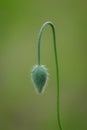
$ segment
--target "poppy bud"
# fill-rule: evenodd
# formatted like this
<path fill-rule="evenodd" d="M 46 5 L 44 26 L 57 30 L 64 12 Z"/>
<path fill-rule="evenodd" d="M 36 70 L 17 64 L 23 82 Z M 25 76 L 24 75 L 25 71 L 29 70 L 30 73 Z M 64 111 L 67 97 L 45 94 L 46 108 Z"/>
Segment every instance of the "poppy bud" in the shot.
<path fill-rule="evenodd" d="M 38 93 L 40 93 L 44 90 L 44 86 L 45 86 L 48 78 L 48 74 L 47 69 L 44 65 L 35 65 L 33 68 L 31 76 L 32 78 L 33 84 L 34 82 L 35 89 L 36 89 Z"/>

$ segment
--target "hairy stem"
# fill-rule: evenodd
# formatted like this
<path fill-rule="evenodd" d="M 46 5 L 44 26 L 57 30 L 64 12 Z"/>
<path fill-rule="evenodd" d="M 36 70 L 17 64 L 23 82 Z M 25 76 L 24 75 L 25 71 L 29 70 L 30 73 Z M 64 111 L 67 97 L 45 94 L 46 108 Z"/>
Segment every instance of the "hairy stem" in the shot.
<path fill-rule="evenodd" d="M 62 127 L 60 119 L 60 101 L 59 103 L 60 99 L 59 96 L 60 98 L 59 91 L 59 76 L 58 63 L 57 55 L 56 42 L 55 29 L 55 28 L 52 22 L 48 21 L 49 22 L 45 22 L 42 26 L 39 33 L 38 40 L 38 65 L 40 65 L 40 46 L 42 34 L 44 30 L 44 28 L 48 25 L 50 25 L 51 29 L 52 27 L 53 36 L 54 50 L 55 57 L 56 69 L 57 85 L 57 119 L 60 130 L 62 130 Z"/>

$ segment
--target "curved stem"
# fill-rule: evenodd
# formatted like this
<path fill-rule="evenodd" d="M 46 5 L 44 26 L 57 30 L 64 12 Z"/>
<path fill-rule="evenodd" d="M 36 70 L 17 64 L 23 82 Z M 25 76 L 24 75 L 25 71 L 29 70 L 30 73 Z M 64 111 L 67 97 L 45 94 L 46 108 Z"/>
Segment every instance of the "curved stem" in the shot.
<path fill-rule="evenodd" d="M 60 106 L 59 99 L 60 101 L 59 96 L 60 98 L 59 91 L 59 77 L 58 64 L 57 55 L 56 42 L 55 29 L 55 28 L 52 22 L 48 21 L 49 22 L 45 22 L 42 26 L 39 33 L 38 40 L 38 65 L 40 65 L 40 47 L 41 39 L 44 28 L 48 25 L 50 25 L 52 29 L 53 35 L 54 51 L 55 56 L 56 70 L 57 84 L 57 119 L 60 130 L 62 130 L 62 128 L 60 118 Z"/>

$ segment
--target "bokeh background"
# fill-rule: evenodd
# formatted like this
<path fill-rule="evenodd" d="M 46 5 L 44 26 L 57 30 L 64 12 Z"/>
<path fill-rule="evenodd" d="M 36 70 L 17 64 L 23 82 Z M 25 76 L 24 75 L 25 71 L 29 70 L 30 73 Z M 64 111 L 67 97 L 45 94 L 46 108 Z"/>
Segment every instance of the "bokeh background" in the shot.
<path fill-rule="evenodd" d="M 60 85 L 60 100 L 61 118 L 63 130 L 87 130 L 87 78 L 87 42 L 87 0 L 66 0 L 62 1 L 56 0 L 10 0 L 0 0 L 0 130 L 58 130 L 57 126 L 56 107 L 56 95 L 57 91 L 56 87 L 55 64 L 53 49 L 53 44 L 51 30 L 48 26 L 43 33 L 41 48 L 41 63 L 46 65 L 50 74 L 47 86 L 44 93 L 41 95 L 37 95 L 33 86 L 31 79 L 31 72 L 33 65 L 37 64 L 37 39 L 40 28 L 45 21 L 51 21 L 55 24 L 58 56 L 59 63 Z"/>

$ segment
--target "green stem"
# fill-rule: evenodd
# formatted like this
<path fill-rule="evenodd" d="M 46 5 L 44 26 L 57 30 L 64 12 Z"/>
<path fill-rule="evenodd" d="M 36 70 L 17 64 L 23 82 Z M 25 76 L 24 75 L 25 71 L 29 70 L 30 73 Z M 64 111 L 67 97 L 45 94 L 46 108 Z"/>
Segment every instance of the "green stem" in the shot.
<path fill-rule="evenodd" d="M 48 25 L 50 25 L 52 29 L 53 35 L 54 51 L 55 56 L 56 70 L 57 84 L 57 119 L 60 130 L 62 130 L 62 128 L 60 118 L 60 106 L 59 99 L 60 101 L 59 96 L 60 98 L 59 91 L 59 77 L 58 64 L 57 55 L 56 42 L 55 29 L 55 28 L 52 22 L 48 21 L 49 22 L 45 22 L 42 26 L 39 33 L 38 40 L 38 65 L 40 65 L 40 47 L 41 39 L 44 28 Z"/>

